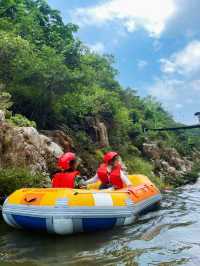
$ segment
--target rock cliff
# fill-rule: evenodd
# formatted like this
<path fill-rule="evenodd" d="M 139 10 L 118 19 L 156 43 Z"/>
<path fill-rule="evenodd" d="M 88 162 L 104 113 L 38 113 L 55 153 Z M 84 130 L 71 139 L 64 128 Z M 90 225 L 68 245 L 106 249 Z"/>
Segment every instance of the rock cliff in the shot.
<path fill-rule="evenodd" d="M 161 146 L 157 143 L 156 142 L 152 143 L 144 143 L 143 146 L 143 152 L 144 156 L 150 160 L 153 163 L 154 167 L 154 173 L 161 178 L 164 183 L 176 184 L 178 179 L 182 178 L 191 172 L 193 165 L 193 161 L 192 161 L 185 157 L 183 157 L 178 153 L 176 149 Z M 184 184 L 184 179 L 183 182 Z"/>
<path fill-rule="evenodd" d="M 46 136 L 39 133 L 35 128 L 31 127 L 16 127 L 11 125 L 4 121 L 0 121 L 0 168 L 17 167 L 27 167 L 34 173 L 36 172 L 49 173 L 50 169 L 54 166 L 56 158 L 64 152 L 61 147 Z"/>
<path fill-rule="evenodd" d="M 47 131 L 42 131 L 39 133 L 34 127 L 18 127 L 6 122 L 4 113 L 0 110 L 0 168 L 26 168 L 30 169 L 31 173 L 40 173 L 48 175 L 55 171 L 56 160 L 63 152 L 67 152 L 75 149 L 72 139 L 61 130 Z M 199 160 L 200 156 L 199 152 L 194 153 L 194 158 L 189 159 L 181 156 L 175 148 L 164 147 L 155 142 L 150 143 L 144 143 L 142 152 L 144 157 L 153 164 L 154 174 L 159 177 L 162 184 L 179 185 L 183 184 L 186 181 L 185 176 L 191 172 L 193 166 L 193 162 Z M 81 173 L 90 177 L 95 172 L 97 165 L 97 159 L 95 156 L 95 150 L 91 155 L 88 150 L 88 156 L 84 156 L 81 166 Z M 81 155 L 78 146 L 77 148 L 77 155 Z M 105 134 L 106 138 L 101 142 L 108 142 L 107 141 L 107 134 Z M 106 143 L 102 143 L 103 147 Z"/>

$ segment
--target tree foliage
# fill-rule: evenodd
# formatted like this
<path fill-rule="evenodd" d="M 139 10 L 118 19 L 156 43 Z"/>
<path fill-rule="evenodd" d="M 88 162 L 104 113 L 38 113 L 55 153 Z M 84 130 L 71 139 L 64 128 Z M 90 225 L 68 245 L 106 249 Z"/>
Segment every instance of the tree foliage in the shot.
<path fill-rule="evenodd" d="M 146 135 L 142 132 L 144 127 L 160 127 L 176 125 L 173 119 L 154 98 L 148 97 L 144 99 L 140 98 L 135 91 L 130 88 L 125 89 L 117 82 L 117 70 L 113 67 L 114 59 L 111 55 L 101 55 L 91 52 L 80 40 L 75 37 L 78 27 L 70 23 L 65 25 L 58 10 L 53 9 L 43 0 L 0 0 L 0 85 L 5 93 L 11 93 L 13 102 L 12 111 L 16 114 L 21 114 L 36 122 L 39 129 L 54 129 L 62 126 L 68 129 L 74 136 L 78 136 L 77 129 L 84 137 L 83 146 L 92 142 L 87 132 L 86 127 L 88 117 L 97 118 L 107 125 L 111 147 L 119 150 L 125 155 L 133 155 L 136 150 L 140 149 L 144 140 L 161 140 L 172 146 L 175 146 L 184 153 L 191 148 L 189 142 L 193 136 L 177 133 L 161 133 L 151 132 Z M 180 141 L 185 144 L 179 146 Z"/>

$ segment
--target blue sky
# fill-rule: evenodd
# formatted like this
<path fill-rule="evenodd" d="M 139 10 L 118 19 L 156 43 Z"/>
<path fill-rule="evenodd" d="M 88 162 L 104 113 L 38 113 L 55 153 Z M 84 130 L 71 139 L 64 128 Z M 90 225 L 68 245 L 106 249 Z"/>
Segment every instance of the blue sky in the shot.
<path fill-rule="evenodd" d="M 195 111 L 200 111 L 200 15 L 199 17 L 200 4 L 200 0 L 48 0 L 49 4 L 54 8 L 60 10 L 63 18 L 66 23 L 71 22 L 78 24 L 80 28 L 77 36 L 94 51 L 102 54 L 106 53 L 114 55 L 116 61 L 115 66 L 119 72 L 118 79 L 124 87 L 131 87 L 137 90 L 139 95 L 143 96 L 150 95 L 156 97 L 169 112 L 174 116 L 176 120 L 188 124 L 194 124 L 196 121 L 193 115 Z"/>

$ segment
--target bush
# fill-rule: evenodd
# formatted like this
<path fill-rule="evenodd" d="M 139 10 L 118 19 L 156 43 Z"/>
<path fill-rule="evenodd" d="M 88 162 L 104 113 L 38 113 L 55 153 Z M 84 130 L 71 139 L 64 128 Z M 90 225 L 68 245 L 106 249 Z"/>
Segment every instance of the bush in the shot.
<path fill-rule="evenodd" d="M 8 123 L 9 122 L 16 126 L 23 127 L 32 127 L 36 128 L 36 123 L 33 121 L 31 121 L 24 116 L 20 114 L 15 114 L 17 115 L 12 116 L 8 119 Z"/>
<path fill-rule="evenodd" d="M 44 180 L 44 176 L 37 174 L 31 174 L 29 170 L 28 169 L 12 168 L 10 169 L 0 169 L 0 196 L 7 196 L 16 190 L 25 187 L 25 188 L 30 187 L 40 187 L 43 180 Z"/>
<path fill-rule="evenodd" d="M 153 171 L 153 167 L 149 162 L 142 159 L 143 158 L 136 157 L 134 158 L 130 158 L 130 160 L 126 161 L 126 164 L 128 168 L 129 172 L 132 172 L 136 174 L 143 174 L 149 176 L 151 176 Z"/>
<path fill-rule="evenodd" d="M 5 92 L 0 92 L 0 109 L 4 111 L 8 111 L 6 110 L 9 109 L 12 105 L 13 104 L 11 100 L 11 95 L 9 93 Z M 0 86 L 2 85 L 1 83 Z"/>
<path fill-rule="evenodd" d="M 126 161 L 126 165 L 128 169 L 129 174 L 140 174 L 145 175 L 149 178 L 150 178 L 152 182 L 156 184 L 159 188 L 163 188 L 164 186 L 164 185 L 159 177 L 156 177 L 153 172 L 154 170 L 154 169 L 153 165 L 149 162 L 139 157 L 134 157 L 136 158 L 130 158 L 130 160 Z"/>

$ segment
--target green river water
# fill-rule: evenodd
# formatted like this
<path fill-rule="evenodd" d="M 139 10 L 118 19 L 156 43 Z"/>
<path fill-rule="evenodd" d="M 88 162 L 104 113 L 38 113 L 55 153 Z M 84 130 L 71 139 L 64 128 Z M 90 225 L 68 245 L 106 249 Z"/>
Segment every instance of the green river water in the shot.
<path fill-rule="evenodd" d="M 160 209 L 140 217 L 135 225 L 129 226 L 108 231 L 89 234 L 82 234 L 71 236 L 55 236 L 43 234 L 44 235 L 20 231 L 10 228 L 0 219 L 0 266 L 38 266 L 83 265 L 158 265 L 162 266 L 171 265 L 191 265 L 200 266 L 200 183 L 178 189 L 164 194 L 162 203 Z"/>

